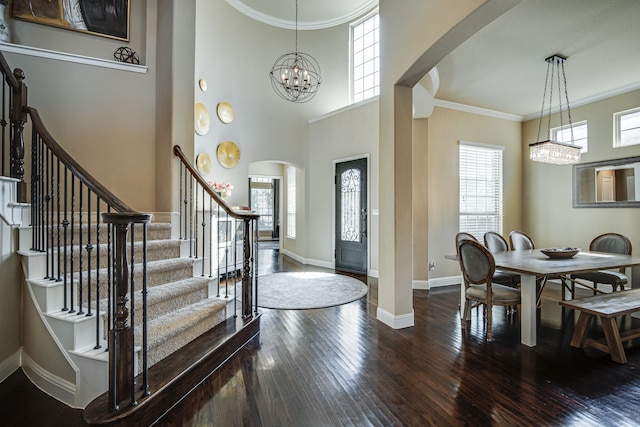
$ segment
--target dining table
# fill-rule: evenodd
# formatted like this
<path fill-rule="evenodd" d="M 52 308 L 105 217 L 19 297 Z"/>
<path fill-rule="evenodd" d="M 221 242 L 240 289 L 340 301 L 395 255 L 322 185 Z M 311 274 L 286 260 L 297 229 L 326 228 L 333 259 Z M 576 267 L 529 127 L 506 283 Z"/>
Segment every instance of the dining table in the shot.
<path fill-rule="evenodd" d="M 617 269 L 636 266 L 640 266 L 640 258 L 627 255 L 587 251 L 581 251 L 571 258 L 559 259 L 549 257 L 536 248 L 532 250 L 518 250 L 493 253 L 496 269 L 519 273 L 521 277 L 521 306 L 520 310 L 521 330 L 521 343 L 531 347 L 536 346 L 536 327 L 537 305 L 536 277 L 568 276 L 574 273 L 598 270 Z M 464 307 L 465 293 L 465 287 L 461 284 L 461 307 Z M 571 294 L 567 290 L 563 289 L 565 299 L 571 299 Z"/>

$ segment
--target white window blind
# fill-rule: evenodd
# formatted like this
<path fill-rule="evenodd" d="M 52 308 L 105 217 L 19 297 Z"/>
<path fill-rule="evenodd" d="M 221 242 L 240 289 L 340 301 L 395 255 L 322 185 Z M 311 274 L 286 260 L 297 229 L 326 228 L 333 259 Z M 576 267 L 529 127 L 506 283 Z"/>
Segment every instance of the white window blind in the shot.
<path fill-rule="evenodd" d="M 379 95 L 380 73 L 379 50 L 379 14 L 377 13 L 352 26 L 352 38 L 351 42 L 352 48 L 352 79 L 353 103 L 357 102 Z"/>
<path fill-rule="evenodd" d="M 295 240 L 296 234 L 296 168 L 292 166 L 288 166 L 287 169 L 287 237 Z"/>
<path fill-rule="evenodd" d="M 460 200 L 459 231 L 471 233 L 479 240 L 483 241 L 484 232 L 492 231 L 502 234 L 503 228 L 503 148 L 494 146 L 468 143 L 461 142 L 459 146 L 459 170 Z"/>
<path fill-rule="evenodd" d="M 640 108 L 637 108 L 620 112 L 614 114 L 614 146 L 617 147 L 636 145 L 640 144 Z"/>
<path fill-rule="evenodd" d="M 581 153 L 586 153 L 588 150 L 588 133 L 587 120 L 572 124 L 573 130 L 573 144 L 581 147 Z M 563 126 L 554 128 L 551 129 L 551 139 L 560 142 L 571 143 L 571 128 L 568 124 Z"/>

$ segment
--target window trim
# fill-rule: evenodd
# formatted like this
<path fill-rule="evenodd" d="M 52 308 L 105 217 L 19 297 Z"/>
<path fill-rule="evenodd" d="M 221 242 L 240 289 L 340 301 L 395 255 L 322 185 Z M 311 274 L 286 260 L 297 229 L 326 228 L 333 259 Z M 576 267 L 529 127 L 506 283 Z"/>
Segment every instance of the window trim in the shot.
<path fill-rule="evenodd" d="M 286 172 L 287 178 L 287 218 L 286 237 L 290 239 L 295 239 L 297 231 L 296 227 L 297 209 L 296 205 L 297 201 L 296 180 L 297 180 L 296 173 L 296 167 L 292 166 L 287 166 Z"/>
<path fill-rule="evenodd" d="M 622 131 L 620 128 L 621 118 L 627 115 L 638 113 L 640 112 L 640 107 L 636 107 L 634 108 L 617 112 L 613 114 L 613 147 L 616 148 L 629 147 L 640 144 L 640 141 L 636 143 L 628 144 L 622 144 L 622 137 L 621 133 Z"/>
<path fill-rule="evenodd" d="M 589 143 L 588 134 L 588 123 L 586 119 L 581 121 L 564 125 L 551 128 L 551 139 L 559 142 L 572 143 L 568 141 L 557 138 L 558 133 L 563 130 L 567 129 L 571 126 L 573 127 L 574 131 L 580 127 L 585 126 L 586 130 L 585 145 L 577 144 L 575 142 L 583 139 L 575 138 L 575 131 L 574 133 L 574 144 L 581 147 L 581 153 L 588 153 L 588 141 Z"/>
<path fill-rule="evenodd" d="M 374 86 L 375 94 L 371 96 L 362 98 L 356 101 L 355 86 L 355 68 L 356 64 L 354 62 L 354 29 L 369 19 L 378 14 L 378 26 L 376 30 L 379 36 L 380 29 L 379 22 L 379 8 L 376 8 L 363 17 L 351 23 L 349 33 L 349 90 L 351 103 L 353 104 L 365 101 L 379 95 L 379 84 Z M 380 55 L 379 46 L 379 40 L 378 42 L 378 64 L 379 62 Z M 380 75 L 380 68 L 378 65 L 378 70 L 374 74 Z"/>

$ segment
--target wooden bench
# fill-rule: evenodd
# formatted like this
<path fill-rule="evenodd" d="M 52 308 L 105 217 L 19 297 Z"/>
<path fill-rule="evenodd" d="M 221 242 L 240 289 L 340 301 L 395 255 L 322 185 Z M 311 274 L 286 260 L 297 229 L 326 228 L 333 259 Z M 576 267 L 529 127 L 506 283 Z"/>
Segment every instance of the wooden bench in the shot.
<path fill-rule="evenodd" d="M 610 354 L 613 361 L 623 364 L 628 362 L 622 344 L 623 342 L 640 337 L 640 328 L 627 331 L 620 333 L 616 320 L 616 317 L 640 311 L 640 289 L 634 289 L 623 291 L 590 297 L 558 302 L 561 305 L 581 312 L 571 342 L 572 347 L 581 348 L 588 346 Z M 594 316 L 600 317 L 602 321 L 605 339 L 594 339 L 585 337 Z"/>

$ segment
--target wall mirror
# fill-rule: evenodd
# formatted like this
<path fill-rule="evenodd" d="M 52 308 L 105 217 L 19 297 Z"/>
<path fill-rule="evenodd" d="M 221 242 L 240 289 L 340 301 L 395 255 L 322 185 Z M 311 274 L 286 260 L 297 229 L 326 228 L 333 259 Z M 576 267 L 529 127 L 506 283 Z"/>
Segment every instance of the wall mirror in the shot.
<path fill-rule="evenodd" d="M 640 207 L 640 156 L 573 165 L 573 208 L 610 207 Z"/>

